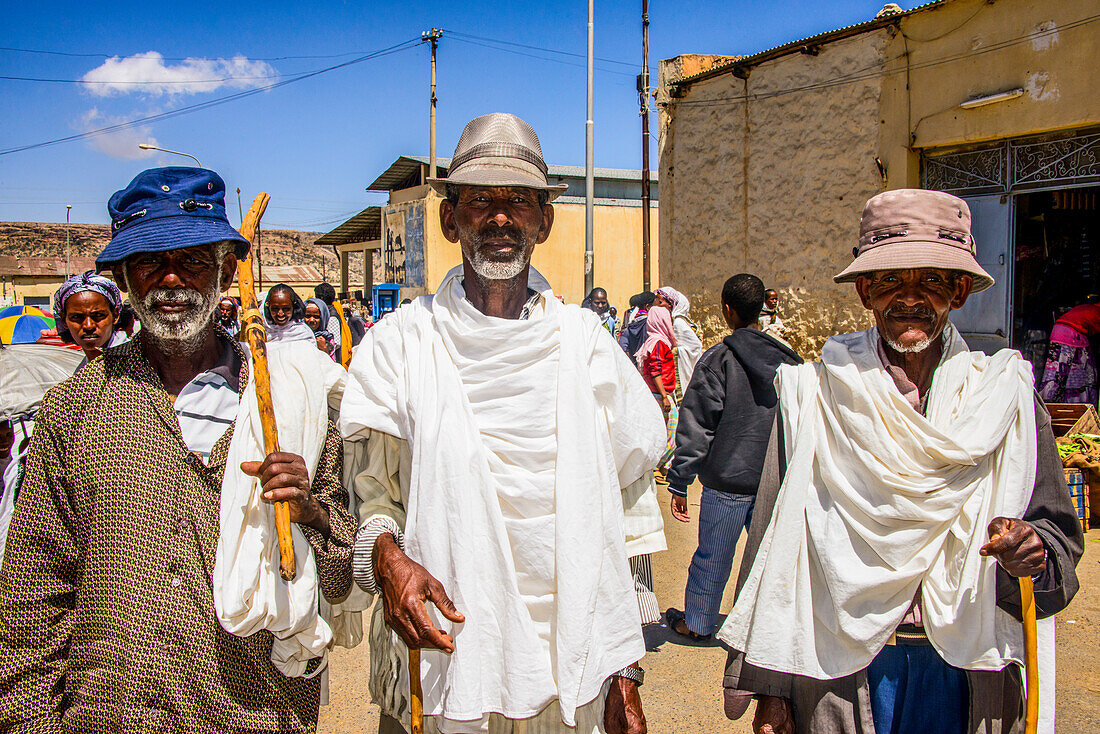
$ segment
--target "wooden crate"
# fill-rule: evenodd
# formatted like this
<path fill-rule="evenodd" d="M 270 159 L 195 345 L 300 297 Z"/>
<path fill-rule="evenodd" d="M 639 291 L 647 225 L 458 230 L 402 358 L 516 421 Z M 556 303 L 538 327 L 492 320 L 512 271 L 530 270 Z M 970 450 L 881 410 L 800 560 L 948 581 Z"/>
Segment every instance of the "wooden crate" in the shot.
<path fill-rule="evenodd" d="M 1100 416 L 1095 407 L 1090 404 L 1058 403 L 1046 403 L 1045 405 L 1051 417 L 1052 426 L 1055 437 L 1060 437 L 1075 433 L 1100 434 Z"/>

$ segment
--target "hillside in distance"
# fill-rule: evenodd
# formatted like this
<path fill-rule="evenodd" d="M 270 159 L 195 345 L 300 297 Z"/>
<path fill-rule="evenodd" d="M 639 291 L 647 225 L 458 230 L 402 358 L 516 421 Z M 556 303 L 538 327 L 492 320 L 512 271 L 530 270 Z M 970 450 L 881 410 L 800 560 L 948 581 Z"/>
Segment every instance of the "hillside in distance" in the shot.
<path fill-rule="evenodd" d="M 259 241 L 263 265 L 306 265 L 314 267 L 324 278 L 338 285 L 339 275 L 339 261 L 332 249 L 314 244 L 322 233 L 291 230 L 260 230 Z M 27 258 L 65 257 L 66 249 L 66 225 L 61 223 L 22 222 L 0 222 L 0 256 Z M 94 258 L 106 245 L 110 239 L 110 229 L 107 224 L 69 224 L 70 254 L 72 258 Z M 351 284 L 362 283 L 363 265 L 362 257 L 353 255 L 349 260 L 349 279 Z"/>

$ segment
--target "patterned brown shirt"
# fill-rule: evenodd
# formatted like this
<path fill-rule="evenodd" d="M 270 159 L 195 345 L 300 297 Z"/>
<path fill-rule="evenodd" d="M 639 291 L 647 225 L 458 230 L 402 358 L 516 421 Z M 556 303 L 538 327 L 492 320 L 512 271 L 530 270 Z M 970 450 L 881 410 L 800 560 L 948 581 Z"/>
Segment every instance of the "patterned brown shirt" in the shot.
<path fill-rule="evenodd" d="M 314 732 L 318 713 L 320 678 L 285 678 L 270 662 L 272 635 L 264 631 L 242 639 L 223 631 L 214 614 L 212 578 L 219 527 L 219 494 L 232 427 L 216 442 L 207 465 L 186 448 L 169 394 L 135 340 L 109 351 L 47 394 L 33 434 L 24 483 L 15 510 L 0 578 L 0 732 L 165 732 Z M 340 598 L 350 588 L 354 520 L 346 513 L 347 495 L 341 484 L 342 445 L 336 428 L 331 423 L 311 489 L 330 515 L 330 536 L 302 527 L 316 554 L 321 590 L 328 598 Z M 240 346 L 234 342 L 235 363 L 240 364 L 238 390 L 247 383 L 247 364 Z"/>

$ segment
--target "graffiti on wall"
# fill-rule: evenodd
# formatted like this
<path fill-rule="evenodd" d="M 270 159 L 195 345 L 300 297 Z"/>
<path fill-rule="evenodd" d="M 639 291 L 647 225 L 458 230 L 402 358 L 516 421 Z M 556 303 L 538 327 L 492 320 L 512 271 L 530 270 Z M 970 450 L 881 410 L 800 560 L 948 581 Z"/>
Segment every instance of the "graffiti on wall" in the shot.
<path fill-rule="evenodd" d="M 411 287 L 424 287 L 424 217 L 425 207 L 423 201 L 417 200 L 386 207 L 383 211 L 384 234 L 382 252 L 382 274 L 386 282 L 396 283 Z"/>

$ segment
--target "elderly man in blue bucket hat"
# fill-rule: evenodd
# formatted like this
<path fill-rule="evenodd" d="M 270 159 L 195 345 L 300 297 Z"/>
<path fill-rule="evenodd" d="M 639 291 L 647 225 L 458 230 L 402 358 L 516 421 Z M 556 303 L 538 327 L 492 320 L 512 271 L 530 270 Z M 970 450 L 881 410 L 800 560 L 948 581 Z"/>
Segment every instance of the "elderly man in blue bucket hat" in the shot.
<path fill-rule="evenodd" d="M 272 652 L 280 643 L 270 631 L 231 635 L 212 591 L 230 517 L 221 499 L 223 478 L 241 472 L 260 478 L 264 501 L 285 500 L 315 559 L 319 589 L 328 597 L 341 597 L 351 585 L 350 554 L 354 530 L 340 481 L 341 442 L 333 424 L 317 440 L 319 455 L 311 472 L 301 456 L 287 452 L 226 468 L 240 427 L 250 364 L 243 349 L 212 321 L 213 311 L 250 244 L 225 219 L 223 180 L 213 170 L 170 167 L 144 171 L 109 200 L 113 239 L 96 260 L 99 269 L 110 268 L 142 321 L 140 336 L 105 353 L 46 396 L 30 449 L 23 489 L 14 513 L 0 583 L 0 720 L 18 732 L 224 732 L 313 732 L 317 723 L 321 676 L 285 674 Z"/>

